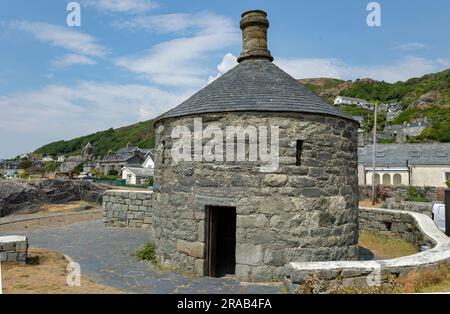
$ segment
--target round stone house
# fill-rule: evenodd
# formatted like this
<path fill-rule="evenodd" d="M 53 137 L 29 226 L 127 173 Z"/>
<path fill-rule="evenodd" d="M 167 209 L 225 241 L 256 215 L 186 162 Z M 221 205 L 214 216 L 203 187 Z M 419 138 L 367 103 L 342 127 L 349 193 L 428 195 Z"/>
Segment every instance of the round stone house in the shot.
<path fill-rule="evenodd" d="M 209 276 L 235 274 L 238 279 L 249 281 L 269 281 L 283 277 L 283 266 L 291 262 L 340 260 L 357 259 L 358 221 L 357 158 L 357 122 L 320 98 L 272 63 L 273 59 L 267 47 L 267 30 L 269 26 L 266 13 L 262 11 L 251 11 L 242 14 L 243 50 L 238 60 L 239 64 L 184 102 L 156 119 L 155 166 L 153 210 L 154 236 L 158 259 L 165 266 Z"/>

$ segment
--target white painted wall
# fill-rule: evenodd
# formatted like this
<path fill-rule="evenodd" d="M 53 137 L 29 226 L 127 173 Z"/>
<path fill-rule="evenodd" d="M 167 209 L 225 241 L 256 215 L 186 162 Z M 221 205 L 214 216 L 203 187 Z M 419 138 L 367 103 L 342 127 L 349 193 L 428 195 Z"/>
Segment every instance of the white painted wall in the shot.
<path fill-rule="evenodd" d="M 127 184 L 137 184 L 136 181 L 136 176 L 130 171 L 126 168 L 123 168 L 122 171 L 122 179 L 125 179 Z"/>
<path fill-rule="evenodd" d="M 409 185 L 409 175 L 407 171 L 375 171 L 376 175 L 378 174 L 379 178 L 379 182 L 377 183 L 377 179 L 376 181 L 376 185 L 377 184 L 383 184 L 383 177 L 387 178 L 389 175 L 389 184 L 384 184 L 387 185 L 394 185 L 394 176 L 395 174 L 399 174 L 401 176 L 401 180 L 400 185 Z M 372 182 L 372 171 L 366 171 L 366 184 L 371 186 Z"/>
<path fill-rule="evenodd" d="M 417 186 L 429 186 L 442 187 L 446 187 L 445 180 L 445 172 L 450 173 L 450 165 L 446 166 L 411 166 L 412 185 Z"/>
<path fill-rule="evenodd" d="M 154 168 L 154 163 L 153 159 L 149 156 L 148 156 L 142 165 L 143 168 Z"/>

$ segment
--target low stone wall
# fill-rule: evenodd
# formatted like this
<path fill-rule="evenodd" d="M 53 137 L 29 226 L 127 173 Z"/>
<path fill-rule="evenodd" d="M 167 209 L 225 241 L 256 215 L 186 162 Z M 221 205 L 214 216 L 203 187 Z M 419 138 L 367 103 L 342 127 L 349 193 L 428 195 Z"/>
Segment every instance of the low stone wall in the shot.
<path fill-rule="evenodd" d="M 414 245 L 418 250 L 423 246 L 433 247 L 435 244 L 431 238 L 422 233 L 416 220 L 408 212 L 394 211 L 374 211 L 370 209 L 361 209 L 359 219 L 360 217 L 359 225 L 361 230 L 367 231 L 376 234 L 381 234 L 386 236 L 399 238 Z"/>
<path fill-rule="evenodd" d="M 303 263 L 290 263 L 284 271 L 285 278 L 284 283 L 291 292 L 295 292 L 298 288 L 310 274 L 315 273 L 326 282 L 338 284 L 343 288 L 352 287 L 361 289 L 376 285 L 386 284 L 389 276 L 401 277 L 413 270 L 436 268 L 443 263 L 450 265 L 450 238 L 440 231 L 428 216 L 418 213 L 384 209 L 360 208 L 361 229 L 393 235 L 394 234 L 401 237 L 417 246 L 427 245 L 433 248 L 413 255 L 387 260 L 358 261 L 313 262 Z"/>
<path fill-rule="evenodd" d="M 0 236 L 0 262 L 17 262 L 22 264 L 26 264 L 28 245 L 28 241 L 27 237 L 23 236 Z"/>
<path fill-rule="evenodd" d="M 152 224 L 152 191 L 140 191 L 118 190 L 110 190 L 103 193 L 103 221 L 106 226 L 124 227 L 126 226 L 138 228 L 150 228 Z"/>
<path fill-rule="evenodd" d="M 389 209 L 403 210 L 408 211 L 421 213 L 426 215 L 430 217 L 432 216 L 432 213 L 433 203 L 417 202 L 403 201 L 399 202 L 396 200 L 392 198 L 388 198 L 386 201 L 386 207 Z"/>
<path fill-rule="evenodd" d="M 405 185 L 397 186 L 390 186 L 376 185 L 378 193 L 384 188 L 390 189 L 391 193 L 391 198 L 395 199 L 404 200 L 408 198 L 408 192 L 409 186 L 403 186 Z M 415 186 L 414 188 L 420 193 L 423 193 L 427 198 L 433 202 L 439 201 L 437 199 L 438 192 L 438 188 L 434 187 L 419 187 Z M 372 191 L 372 187 L 369 185 L 359 185 L 359 196 L 360 200 L 370 198 Z"/>

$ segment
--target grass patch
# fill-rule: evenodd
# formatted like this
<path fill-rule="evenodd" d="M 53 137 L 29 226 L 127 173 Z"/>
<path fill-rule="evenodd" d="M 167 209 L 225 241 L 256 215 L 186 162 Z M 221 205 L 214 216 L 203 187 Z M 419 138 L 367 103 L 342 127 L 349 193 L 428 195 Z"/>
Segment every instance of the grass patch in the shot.
<path fill-rule="evenodd" d="M 376 257 L 389 259 L 398 257 L 411 255 L 417 253 L 418 251 L 415 246 L 403 240 L 389 237 L 379 234 L 374 234 L 366 231 L 362 231 L 359 235 L 359 246 L 367 249 L 371 251 Z"/>
<path fill-rule="evenodd" d="M 381 294 L 404 293 L 422 293 L 445 292 L 450 292 L 450 267 L 445 264 L 440 264 L 433 267 L 423 269 L 410 271 L 406 276 L 399 278 L 393 275 L 388 276 L 387 281 L 384 285 L 365 288 L 361 289 L 353 287 L 342 288 L 342 278 L 338 278 L 330 282 L 321 279 L 317 273 L 310 273 L 304 282 L 299 288 L 298 292 L 306 294 L 321 294 L 325 293 L 340 294 Z"/>
<path fill-rule="evenodd" d="M 448 276 L 445 280 L 439 283 L 435 283 L 420 289 L 419 290 L 418 292 L 426 293 L 445 292 L 450 292 L 450 276 Z"/>
<path fill-rule="evenodd" d="M 144 247 L 138 250 L 135 254 L 136 257 L 141 260 L 145 260 L 150 262 L 155 265 L 157 265 L 158 264 L 155 252 L 155 248 L 153 243 L 152 242 L 148 242 Z"/>
<path fill-rule="evenodd" d="M 450 291 L 450 270 L 448 266 L 442 264 L 434 268 L 431 268 L 419 270 L 415 270 L 410 272 L 403 278 L 399 280 L 402 292 L 409 293 L 424 292 L 428 289 L 439 289 L 433 292 L 441 292 L 443 288 L 447 287 L 447 291 Z"/>

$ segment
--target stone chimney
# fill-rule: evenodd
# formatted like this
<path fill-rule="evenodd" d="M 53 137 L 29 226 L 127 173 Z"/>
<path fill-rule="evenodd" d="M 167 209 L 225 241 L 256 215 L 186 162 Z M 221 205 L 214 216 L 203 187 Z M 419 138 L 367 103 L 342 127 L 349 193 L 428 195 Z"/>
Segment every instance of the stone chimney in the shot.
<path fill-rule="evenodd" d="M 240 25 L 243 35 L 243 46 L 242 51 L 238 59 L 238 63 L 248 59 L 267 59 L 273 62 L 273 58 L 267 48 L 267 31 L 269 27 L 269 23 L 266 12 L 259 10 L 251 10 L 243 13 Z"/>

